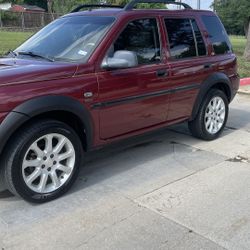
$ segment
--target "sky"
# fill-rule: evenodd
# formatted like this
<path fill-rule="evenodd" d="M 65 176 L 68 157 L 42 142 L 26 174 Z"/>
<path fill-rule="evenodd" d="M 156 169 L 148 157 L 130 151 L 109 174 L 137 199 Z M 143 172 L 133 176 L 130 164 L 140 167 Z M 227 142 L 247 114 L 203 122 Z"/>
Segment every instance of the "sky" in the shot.
<path fill-rule="evenodd" d="M 213 0 L 202 0 L 200 1 L 201 3 L 201 9 L 210 9 L 211 3 L 212 5 Z M 182 0 L 182 2 L 189 4 L 191 7 L 196 8 L 197 8 L 197 0 Z"/>

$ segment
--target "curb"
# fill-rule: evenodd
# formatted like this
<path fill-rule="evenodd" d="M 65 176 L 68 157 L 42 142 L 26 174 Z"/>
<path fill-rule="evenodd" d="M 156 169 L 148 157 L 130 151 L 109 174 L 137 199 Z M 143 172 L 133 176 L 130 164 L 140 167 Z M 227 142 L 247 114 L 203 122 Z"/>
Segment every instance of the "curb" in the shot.
<path fill-rule="evenodd" d="M 238 91 L 238 94 L 250 95 L 250 78 L 242 78 L 240 81 L 240 87 Z"/>
<path fill-rule="evenodd" d="M 250 90 L 245 90 L 239 89 L 237 93 L 239 94 L 250 95 Z"/>
<path fill-rule="evenodd" d="M 250 78 L 242 78 L 240 81 L 240 86 L 250 85 Z"/>

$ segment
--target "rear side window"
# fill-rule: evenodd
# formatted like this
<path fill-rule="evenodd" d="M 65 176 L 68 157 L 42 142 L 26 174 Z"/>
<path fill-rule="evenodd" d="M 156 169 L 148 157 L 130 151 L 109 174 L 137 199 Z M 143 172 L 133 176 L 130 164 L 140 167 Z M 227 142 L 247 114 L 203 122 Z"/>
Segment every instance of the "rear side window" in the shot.
<path fill-rule="evenodd" d="M 170 53 L 172 58 L 177 59 L 193 57 L 206 55 L 206 47 L 200 31 L 196 22 L 194 19 L 176 19 L 178 18 L 170 19 L 165 19 L 165 23 L 168 35 L 168 39 L 170 48 Z"/>
<path fill-rule="evenodd" d="M 171 57 L 177 59 L 183 58 L 192 57 L 196 56 L 196 53 L 195 42 L 192 29 L 191 24 L 189 19 L 165 19 L 165 23 L 167 30 L 170 49 Z"/>
<path fill-rule="evenodd" d="M 223 54 L 228 53 L 232 51 L 232 47 L 227 34 L 224 28 L 219 19 L 215 16 L 202 16 L 202 19 L 205 26 L 209 35 L 209 37 L 212 43 L 215 54 Z"/>
<path fill-rule="evenodd" d="M 148 64 L 160 62 L 161 58 L 161 53 L 159 36 L 157 23 L 156 19 L 141 19 L 130 22 L 124 30 L 120 35 L 114 44 L 113 47 L 114 52 L 118 50 L 127 50 L 135 52 L 137 55 L 139 64 Z"/>

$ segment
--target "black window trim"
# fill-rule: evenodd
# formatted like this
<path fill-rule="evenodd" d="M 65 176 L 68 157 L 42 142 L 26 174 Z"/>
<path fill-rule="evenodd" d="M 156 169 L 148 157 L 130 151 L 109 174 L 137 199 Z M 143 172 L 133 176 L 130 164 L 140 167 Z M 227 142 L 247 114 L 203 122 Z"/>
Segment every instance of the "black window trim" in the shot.
<path fill-rule="evenodd" d="M 191 19 L 189 19 L 189 21 L 192 31 L 194 39 L 196 52 L 196 57 L 199 57 L 198 47 L 196 35 L 194 29 L 193 24 Z"/>
<path fill-rule="evenodd" d="M 162 41 L 162 36 L 160 28 L 160 21 L 159 16 L 153 15 L 154 16 L 141 17 L 137 17 L 129 19 L 126 23 L 122 28 L 121 30 L 114 39 L 112 39 L 110 44 L 107 48 L 103 58 L 101 61 L 102 62 L 106 56 L 110 47 L 118 38 L 122 32 L 123 32 L 130 22 L 137 21 L 137 20 L 154 19 L 156 20 L 157 28 L 159 37 L 160 49 L 160 61 L 158 62 L 147 63 L 143 64 L 139 64 L 135 67 L 132 67 L 132 69 L 145 66 L 149 66 L 155 64 L 160 64 L 164 63 L 164 57 Z M 101 65 L 100 63 L 100 67 L 101 69 Z M 112 70 L 114 70 L 113 68 Z"/>
<path fill-rule="evenodd" d="M 206 41 L 204 38 L 204 36 L 199 26 L 199 22 L 197 22 L 197 19 L 193 16 L 184 17 L 174 16 L 169 16 L 167 17 L 165 16 L 163 17 L 164 21 L 164 25 L 167 37 L 166 37 L 168 53 L 169 54 L 168 61 L 186 61 L 186 60 L 198 58 L 198 59 L 203 58 L 208 56 L 208 49 Z M 168 34 L 168 30 L 165 23 L 165 19 L 188 19 L 190 23 L 194 37 L 195 44 L 196 50 L 196 56 L 192 56 L 184 58 L 177 58 L 171 57 L 171 52 L 169 40 Z M 199 55 L 198 50 L 197 38 L 196 38 L 192 22 L 192 20 L 196 20 L 195 21 L 201 33 L 202 38 L 205 46 L 206 52 L 206 54 L 204 55 Z"/>
<path fill-rule="evenodd" d="M 193 17 L 194 18 L 190 18 L 191 26 L 194 33 L 195 40 L 197 45 L 197 54 L 198 56 L 196 57 L 201 57 L 208 56 L 208 50 L 207 46 L 206 41 L 204 38 L 203 32 L 201 30 L 199 26 L 199 22 L 197 22 L 197 19 Z M 204 55 L 199 55 L 198 48 L 197 38 L 195 34 L 193 25 L 192 20 L 193 20 L 195 21 L 198 28 L 201 34 L 201 36 L 203 40 L 204 46 L 205 44 L 206 54 Z"/>

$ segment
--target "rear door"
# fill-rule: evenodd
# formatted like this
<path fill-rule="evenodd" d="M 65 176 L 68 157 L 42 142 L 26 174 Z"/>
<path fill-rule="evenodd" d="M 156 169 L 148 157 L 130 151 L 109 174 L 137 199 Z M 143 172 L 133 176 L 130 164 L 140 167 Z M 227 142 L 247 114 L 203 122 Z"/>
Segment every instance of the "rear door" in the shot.
<path fill-rule="evenodd" d="M 195 100 L 200 88 L 202 82 L 211 74 L 213 66 L 209 61 L 208 50 L 206 46 L 204 35 L 202 33 L 195 18 L 190 16 L 191 17 L 172 17 L 164 18 L 164 22 L 167 33 L 169 61 L 170 69 L 171 67 L 169 78 L 169 85 L 172 90 L 168 119 L 169 121 L 181 119 L 182 120 L 188 118 L 191 114 Z"/>
<path fill-rule="evenodd" d="M 99 85 L 99 102 L 100 132 L 101 139 L 106 139 L 111 138 L 129 133 L 160 124 L 165 122 L 167 118 L 167 113 L 169 100 L 167 78 L 168 67 L 162 58 L 161 42 L 159 34 L 159 26 L 157 18 L 150 17 L 148 18 L 138 19 L 129 21 L 123 31 L 119 30 L 120 34 L 111 44 L 105 56 L 112 57 L 115 51 L 122 50 L 127 50 L 135 52 L 138 58 L 138 66 L 132 68 L 100 70 L 97 74 Z"/>

